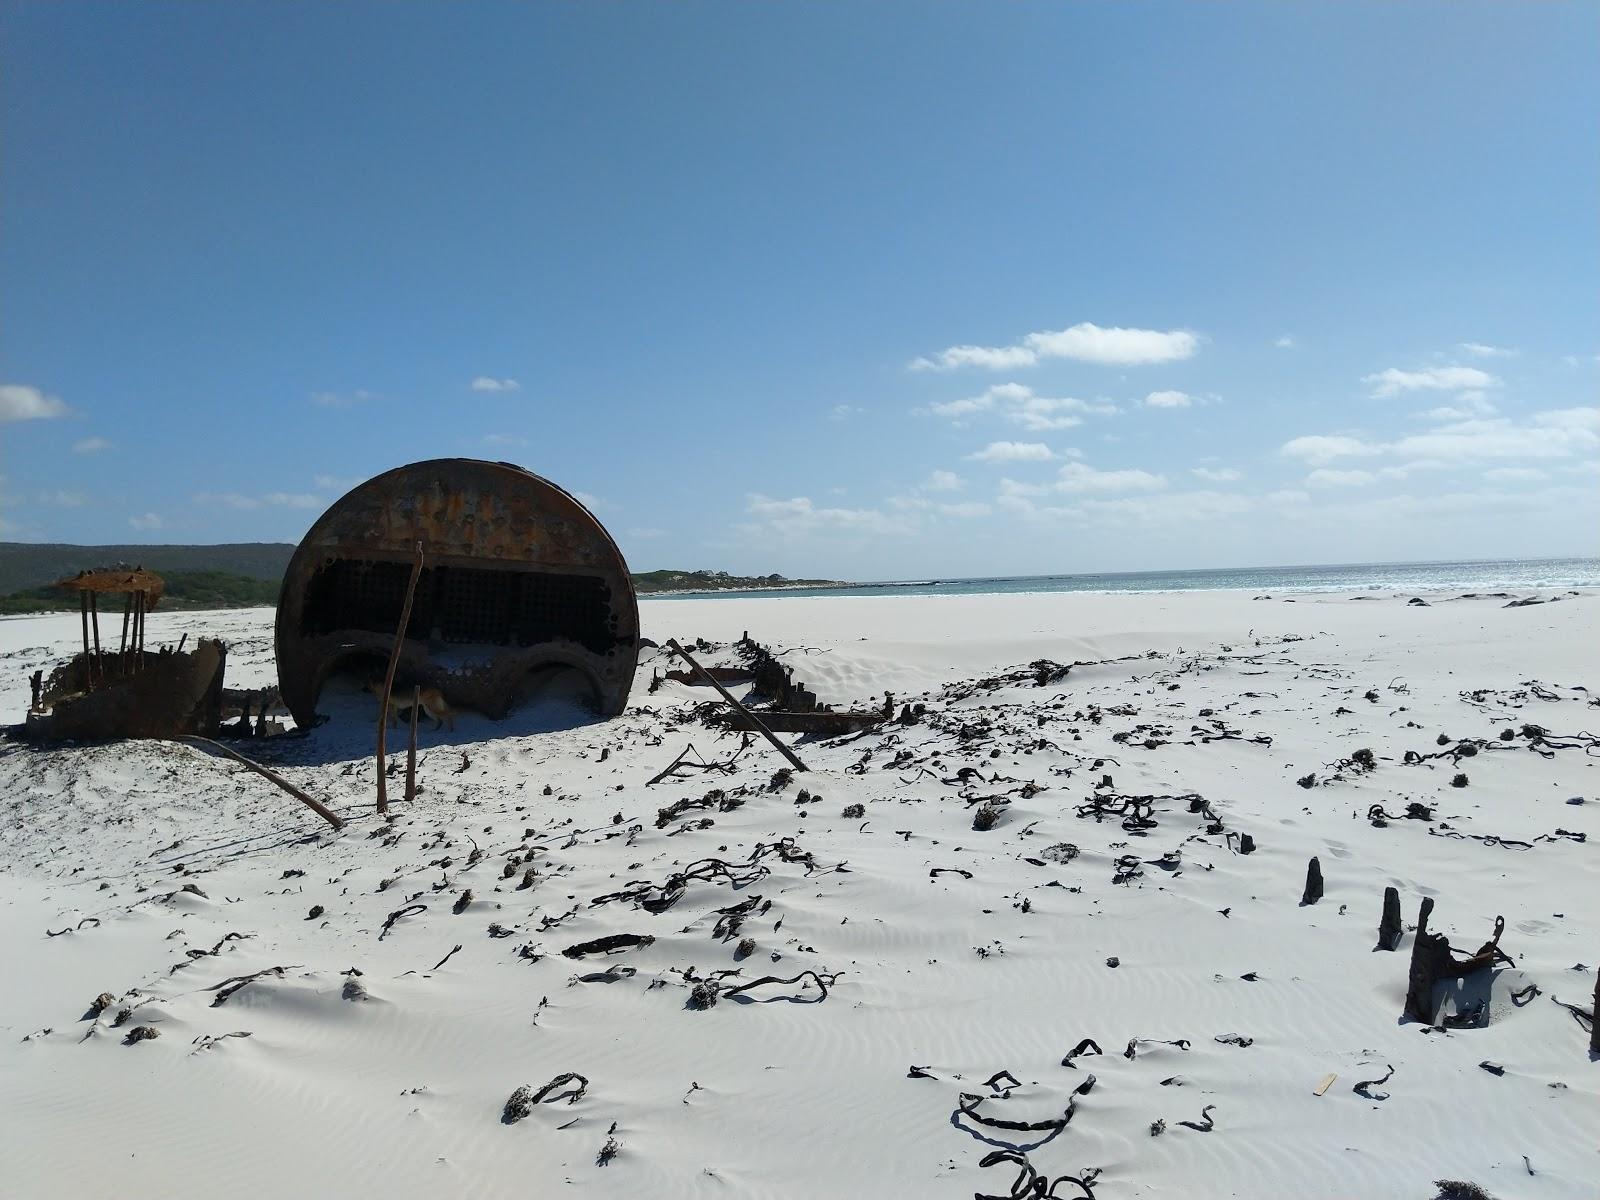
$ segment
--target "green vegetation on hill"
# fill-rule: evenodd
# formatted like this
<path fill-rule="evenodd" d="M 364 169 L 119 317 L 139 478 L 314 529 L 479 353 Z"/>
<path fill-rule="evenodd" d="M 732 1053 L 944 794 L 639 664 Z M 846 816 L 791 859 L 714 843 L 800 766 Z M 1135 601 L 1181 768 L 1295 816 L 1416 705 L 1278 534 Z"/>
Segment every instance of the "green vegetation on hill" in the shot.
<path fill-rule="evenodd" d="M 642 594 L 670 591 L 716 591 L 762 589 L 793 587 L 818 587 L 837 586 L 839 581 L 816 579 L 789 579 L 777 574 L 762 576 L 737 576 L 721 571 L 693 571 L 659 570 L 631 575 L 637 592 Z"/>
<path fill-rule="evenodd" d="M 232 608 L 271 606 L 276 604 L 279 587 L 278 582 L 258 579 L 223 571 L 174 571 L 163 576 L 167 586 L 157 610 Z M 78 594 L 47 585 L 19 591 L 0 597 L 0 615 L 75 610 L 79 605 Z M 102 611 L 120 611 L 122 598 L 115 596 L 101 598 Z"/>
<path fill-rule="evenodd" d="M 119 545 L 85 546 L 62 544 L 0 542 L 0 594 L 36 589 L 86 570 L 121 564 L 145 567 L 166 577 L 176 573 L 217 571 L 273 583 L 274 593 L 296 547 L 286 543 L 246 543 L 207 545 Z"/>
<path fill-rule="evenodd" d="M 160 608 L 181 609 L 248 607 L 275 604 L 281 580 L 295 547 L 285 543 L 258 543 L 215 545 L 154 545 L 88 546 L 0 543 L 0 615 L 77 609 L 77 597 L 49 585 L 84 570 L 119 564 L 143 566 L 162 575 L 168 585 Z M 719 570 L 665 570 L 632 574 L 635 589 L 641 594 L 684 591 L 714 591 L 837 586 L 839 581 L 816 579 L 787 579 L 781 575 L 737 576 Z"/>

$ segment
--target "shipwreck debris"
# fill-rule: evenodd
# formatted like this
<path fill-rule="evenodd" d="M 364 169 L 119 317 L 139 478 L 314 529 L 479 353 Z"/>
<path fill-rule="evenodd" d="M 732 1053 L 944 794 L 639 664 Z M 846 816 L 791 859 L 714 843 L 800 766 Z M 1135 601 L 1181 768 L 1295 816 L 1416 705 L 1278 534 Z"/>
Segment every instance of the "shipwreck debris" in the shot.
<path fill-rule="evenodd" d="M 315 724 L 318 697 L 328 676 L 355 663 L 373 667 L 390 656 L 418 541 L 427 546 L 428 561 L 417 582 L 414 605 L 405 624 L 398 673 L 408 686 L 437 687 L 448 704 L 503 718 L 530 672 L 572 667 L 588 682 L 601 716 L 618 716 L 626 705 L 640 648 L 637 605 L 626 563 L 608 533 L 580 502 L 552 482 L 514 465 L 465 459 L 437 459 L 393 469 L 358 486 L 334 504 L 312 527 L 288 564 L 278 608 L 275 642 L 282 700 L 303 729 Z"/>
<path fill-rule="evenodd" d="M 82 572 L 55 585 L 78 593 L 81 599 L 83 650 L 45 677 L 38 672 L 23 733 L 30 742 L 99 741 L 120 738 L 168 738 L 181 734 L 210 734 L 220 723 L 226 646 L 218 640 L 200 639 L 191 652 L 179 648 L 148 651 L 145 641 L 145 614 L 158 603 L 165 586 L 160 576 L 146 570 L 117 568 Z M 123 629 L 117 650 L 102 644 L 98 619 L 98 597 L 124 595 Z"/>
<path fill-rule="evenodd" d="M 1445 935 L 1428 932 L 1427 925 L 1434 903 L 1432 897 L 1425 897 L 1421 903 L 1409 971 L 1405 1015 L 1429 1024 L 1434 1023 L 1433 989 L 1437 981 L 1465 976 L 1483 968 L 1492 967 L 1496 961 L 1512 962 L 1498 947 L 1505 925 L 1504 918 L 1497 915 L 1492 937 L 1473 955 L 1459 960 Z"/>

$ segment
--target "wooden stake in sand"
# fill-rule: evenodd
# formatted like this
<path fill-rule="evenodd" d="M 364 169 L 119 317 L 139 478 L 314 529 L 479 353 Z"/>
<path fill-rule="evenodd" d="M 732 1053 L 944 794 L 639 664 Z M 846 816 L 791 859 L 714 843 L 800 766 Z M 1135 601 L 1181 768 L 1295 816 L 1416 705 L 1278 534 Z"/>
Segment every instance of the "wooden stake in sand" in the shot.
<path fill-rule="evenodd" d="M 1385 889 L 1382 916 L 1379 928 L 1378 944 L 1381 949 L 1389 951 L 1397 950 L 1403 931 L 1399 893 L 1395 887 L 1390 886 Z"/>
<path fill-rule="evenodd" d="M 1318 858 L 1313 856 L 1309 861 L 1301 906 L 1316 904 L 1324 896 L 1324 883 Z"/>
<path fill-rule="evenodd" d="M 337 830 L 343 827 L 343 820 L 322 804 L 269 769 L 239 754 L 221 743 L 196 735 L 179 735 L 176 740 L 195 746 L 217 751 L 241 764 L 275 784 L 289 794 L 309 807 Z"/>
<path fill-rule="evenodd" d="M 798 757 L 753 713 L 730 693 L 725 687 L 708 672 L 674 639 L 669 639 L 666 645 L 721 694 L 723 699 L 731 705 L 763 736 L 784 756 L 797 771 L 804 772 L 808 770 Z"/>
<path fill-rule="evenodd" d="M 1590 1043 L 1589 1048 L 1592 1054 L 1600 1054 L 1600 971 L 1597 971 L 1597 975 L 1594 999 L 1593 1015 L 1591 1020 Z"/>
<path fill-rule="evenodd" d="M 386 733 L 389 717 L 392 688 L 412 607 L 414 595 L 424 562 L 423 544 L 419 541 L 415 545 L 413 564 L 388 664 L 383 690 L 380 698 L 376 753 L 377 798 L 376 809 L 380 816 L 388 817 L 388 810 L 385 768 Z"/>
<path fill-rule="evenodd" d="M 418 719 L 418 713 L 421 706 L 419 685 L 414 685 L 410 715 L 405 790 L 405 800 L 409 804 L 414 802 L 416 791 L 415 785 Z"/>

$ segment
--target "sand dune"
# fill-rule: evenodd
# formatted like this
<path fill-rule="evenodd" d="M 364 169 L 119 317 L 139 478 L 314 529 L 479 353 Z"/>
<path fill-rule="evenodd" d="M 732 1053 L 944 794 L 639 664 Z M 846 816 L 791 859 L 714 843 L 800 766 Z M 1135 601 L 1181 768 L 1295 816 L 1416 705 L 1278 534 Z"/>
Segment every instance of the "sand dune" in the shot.
<path fill-rule="evenodd" d="M 372 701 L 350 689 L 327 698 L 334 719 L 303 737 L 245 748 L 350 818 L 337 834 L 257 777 L 186 747 L 146 743 L 40 751 L 1 743 L 0 1191 L 9 1196 L 522 1195 L 568 1184 L 582 1194 L 769 1197 L 1009 1195 L 1020 1166 L 983 1157 L 1011 1148 L 1044 1177 L 1083 1177 L 1097 1196 L 1432 1196 L 1436 1178 L 1471 1179 L 1501 1197 L 1594 1197 L 1600 1173 L 1600 1076 L 1584 1026 L 1556 1000 L 1588 1008 L 1600 959 L 1596 596 L 1510 609 L 1500 600 L 1190 595 L 672 600 L 642 606 L 647 635 L 718 642 L 702 661 L 731 665 L 742 630 L 773 647 L 826 702 L 926 704 L 923 722 L 796 748 L 812 770 L 785 780 L 778 757 L 756 741 L 727 768 L 646 784 L 688 744 L 724 760 L 740 746 L 690 718 L 698 689 L 644 684 L 665 659 L 647 651 L 628 714 L 599 724 L 558 694 L 499 725 L 466 713 L 453 731 L 423 731 L 422 797 L 387 826 L 373 815 Z M 1384 887 L 1398 887 L 1408 924 L 1426 895 L 1454 947 L 1474 950 L 1502 914 L 1508 964 L 1440 994 L 1446 1012 L 1484 1002 L 1486 1025 L 1447 1029 L 1402 1019 L 1411 933 L 1395 953 L 1374 949 Z M 21 719 L 28 671 L 70 650 L 76 617 L 0 621 L 0 713 Z M 230 683 L 273 680 L 268 612 L 153 616 L 151 641 L 214 630 L 231 641 Z M 587 1086 L 507 1122 L 507 1098 L 571 1071 Z M 612 935 L 649 935 L 649 944 L 574 958 L 561 952 Z M 1028 665 L 1041 660 L 1085 664 L 1040 687 Z M 1326 880 L 1319 902 L 1300 903 L 1311 856 Z M 723 792 L 657 826 L 660 809 Z"/>

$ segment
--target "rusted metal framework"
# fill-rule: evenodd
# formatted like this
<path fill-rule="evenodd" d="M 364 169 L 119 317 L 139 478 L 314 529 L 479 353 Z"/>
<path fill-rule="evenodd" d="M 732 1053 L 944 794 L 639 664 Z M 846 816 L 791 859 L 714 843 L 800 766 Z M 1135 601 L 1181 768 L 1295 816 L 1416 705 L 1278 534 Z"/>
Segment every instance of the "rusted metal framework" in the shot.
<path fill-rule="evenodd" d="M 142 568 L 116 567 L 82 572 L 54 586 L 79 593 L 84 651 L 56 668 L 47 680 L 42 669 L 31 677 L 33 696 L 26 727 L 28 738 L 42 742 L 69 740 L 90 741 L 117 738 L 161 738 L 214 731 L 219 719 L 227 647 L 215 640 L 200 639 L 188 654 L 182 648 L 187 635 L 175 646 L 146 650 L 145 615 L 159 603 L 165 587 L 162 577 Z M 120 595 L 124 598 L 121 634 L 115 651 L 108 640 L 102 645 L 99 617 L 99 597 Z"/>
<path fill-rule="evenodd" d="M 612 716 L 624 710 L 637 663 L 639 626 L 636 599 L 625 561 L 605 529 L 581 503 L 550 481 L 509 463 L 443 458 L 396 468 L 357 486 L 322 515 L 298 547 L 285 574 L 277 614 L 276 647 L 281 697 L 301 727 L 314 724 L 317 701 L 328 676 L 345 668 L 381 673 L 393 645 L 418 542 L 427 555 L 404 634 L 398 673 L 406 686 L 438 687 L 449 702 L 502 718 L 529 674 L 548 667 L 573 667 L 591 684 L 599 713 Z"/>
<path fill-rule="evenodd" d="M 82 571 L 77 575 L 56 582 L 55 587 L 79 593 L 83 629 L 84 691 L 105 681 L 108 674 L 119 677 L 142 667 L 145 658 L 144 631 L 146 613 L 159 603 L 166 584 L 160 576 L 141 567 L 131 568 L 118 567 Z M 100 595 L 118 595 L 125 597 L 120 645 L 115 657 L 101 647 L 98 607 Z"/>

